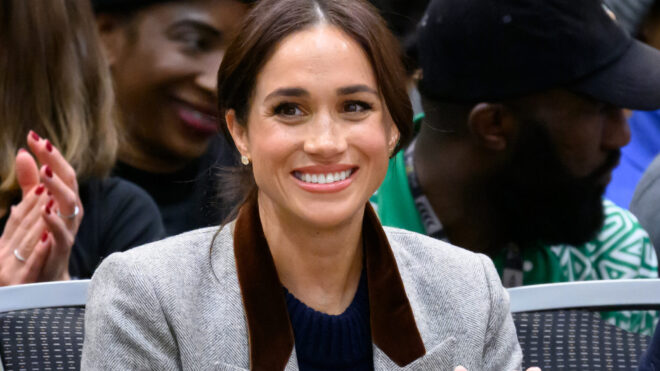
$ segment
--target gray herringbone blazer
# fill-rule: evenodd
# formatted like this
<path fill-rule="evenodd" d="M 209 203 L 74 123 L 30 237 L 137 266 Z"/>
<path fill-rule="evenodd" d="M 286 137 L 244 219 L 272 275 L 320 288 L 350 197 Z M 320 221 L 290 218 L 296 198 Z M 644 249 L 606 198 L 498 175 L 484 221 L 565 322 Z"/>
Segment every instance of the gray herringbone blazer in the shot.
<path fill-rule="evenodd" d="M 122 253 L 113 254 L 102 263 L 92 279 L 85 321 L 85 335 L 82 370 L 244 370 L 250 368 L 250 359 L 246 315 L 239 286 L 233 243 L 234 224 L 230 224 L 220 232 L 211 250 L 212 237 L 218 228 L 200 229 Z M 376 344 L 373 350 L 375 370 L 453 370 L 456 365 L 463 365 L 470 371 L 519 369 L 522 357 L 509 309 L 508 297 L 489 258 L 415 233 L 391 228 L 385 229 L 426 354 L 400 369 Z M 298 370 L 294 349 L 286 366 L 286 370 Z"/>

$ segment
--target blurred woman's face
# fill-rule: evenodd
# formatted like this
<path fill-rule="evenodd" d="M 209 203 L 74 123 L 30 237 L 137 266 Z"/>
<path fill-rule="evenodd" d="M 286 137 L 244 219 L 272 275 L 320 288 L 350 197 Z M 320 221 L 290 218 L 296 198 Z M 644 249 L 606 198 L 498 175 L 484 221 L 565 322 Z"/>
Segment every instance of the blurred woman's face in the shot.
<path fill-rule="evenodd" d="M 252 159 L 255 179 L 259 189 L 260 204 L 286 218 L 320 228 L 331 228 L 355 220 L 361 222 L 365 204 L 384 179 L 387 170 L 389 154 L 398 141 L 398 132 L 382 99 L 370 62 L 362 49 L 352 38 L 336 27 L 321 25 L 291 35 L 283 40 L 258 75 L 248 117 L 247 128 L 230 124 L 230 130 L 240 151 Z"/>
<path fill-rule="evenodd" d="M 112 69 L 118 99 L 125 123 L 129 142 L 143 152 L 164 159 L 175 160 L 189 160 L 200 156 L 206 151 L 209 141 L 218 131 L 216 87 L 217 72 L 226 48 L 248 9 L 247 5 L 235 0 L 202 0 L 182 2 L 168 2 L 151 6 L 137 13 L 134 20 L 118 29 L 122 42 L 110 44 Z"/>

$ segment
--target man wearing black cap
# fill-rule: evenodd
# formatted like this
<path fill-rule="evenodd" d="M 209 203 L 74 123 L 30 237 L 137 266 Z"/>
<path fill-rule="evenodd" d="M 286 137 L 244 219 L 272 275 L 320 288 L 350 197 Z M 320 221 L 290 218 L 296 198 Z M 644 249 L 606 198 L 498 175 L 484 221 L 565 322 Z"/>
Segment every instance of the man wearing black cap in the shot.
<path fill-rule="evenodd" d="M 120 130 L 123 135 L 114 174 L 139 185 L 149 193 L 159 206 L 167 234 L 172 235 L 201 227 L 220 224 L 232 205 L 217 201 L 216 167 L 234 165 L 236 152 L 218 134 L 216 86 L 217 72 L 225 50 L 248 10 L 248 0 L 92 0 L 101 37 L 112 71 L 121 120 Z"/>
<path fill-rule="evenodd" d="M 386 179 L 375 198 L 383 224 L 416 230 L 493 257 L 506 286 L 576 280 L 657 277 L 657 258 L 646 234 L 632 215 L 601 198 L 619 156 L 619 149 L 629 141 L 629 130 L 621 108 L 652 109 L 660 107 L 660 53 L 630 38 L 614 21 L 598 0 L 433 0 L 420 24 L 418 49 L 423 76 L 419 86 L 426 115 L 415 143 L 393 160 Z M 619 313 L 604 315 L 623 328 L 649 333 L 653 330 L 654 313 Z"/>

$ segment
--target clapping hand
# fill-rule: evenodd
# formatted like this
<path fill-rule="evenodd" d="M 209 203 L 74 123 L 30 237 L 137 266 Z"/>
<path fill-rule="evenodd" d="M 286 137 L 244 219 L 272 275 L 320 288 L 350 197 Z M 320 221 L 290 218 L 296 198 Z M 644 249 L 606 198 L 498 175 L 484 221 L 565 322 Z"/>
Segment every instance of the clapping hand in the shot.
<path fill-rule="evenodd" d="M 22 199 L 20 203 L 11 207 L 10 214 L 0 240 L 0 286 L 34 282 L 38 280 L 43 266 L 48 256 L 51 244 L 45 222 L 42 215 L 51 199 L 46 190 L 44 185 L 39 183 L 38 171 L 34 171 L 37 165 L 32 157 L 24 150 L 20 150 L 16 157 L 15 165 L 18 182 L 22 190 Z"/>
<path fill-rule="evenodd" d="M 37 158 L 41 165 L 39 176 L 45 186 L 52 195 L 54 202 L 45 211 L 42 215 L 50 233 L 49 237 L 52 241 L 50 252 L 41 273 L 39 281 L 66 280 L 70 279 L 68 270 L 70 254 L 76 235 L 84 214 L 82 204 L 80 200 L 77 180 L 75 171 L 56 148 L 46 139 L 41 139 L 36 133 L 30 132 L 28 139 L 28 145 Z"/>
<path fill-rule="evenodd" d="M 0 239 L 0 285 L 20 284 L 41 281 L 66 280 L 70 279 L 68 269 L 69 259 L 74 241 L 83 216 L 83 210 L 78 191 L 78 186 L 75 171 L 54 146 L 47 139 L 43 139 L 33 132 L 28 135 L 28 145 L 41 165 L 39 169 L 34 158 L 25 150 L 20 150 L 16 157 L 16 174 L 23 195 L 20 203 L 12 207 L 5 229 Z"/>

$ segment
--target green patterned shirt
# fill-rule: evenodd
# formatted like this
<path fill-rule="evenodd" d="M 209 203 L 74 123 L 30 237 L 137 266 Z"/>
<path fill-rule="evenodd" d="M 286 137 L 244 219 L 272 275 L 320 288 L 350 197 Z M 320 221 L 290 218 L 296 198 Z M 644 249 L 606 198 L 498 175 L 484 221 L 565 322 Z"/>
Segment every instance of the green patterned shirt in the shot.
<path fill-rule="evenodd" d="M 658 278 L 658 264 L 655 251 L 646 232 L 630 212 L 620 208 L 608 200 L 604 200 L 605 221 L 602 229 L 594 240 L 580 246 L 560 245 L 523 249 L 523 285 L 575 281 L 638 278 Z M 424 234 L 425 229 L 417 209 L 408 183 L 402 151 L 391 160 L 385 180 L 371 200 L 379 215 L 383 225 L 401 228 Z M 607 321 L 627 330 L 651 335 L 659 317 L 656 311 L 620 311 L 600 313 Z M 493 260 L 501 276 L 504 257 L 503 256 L 498 256 Z"/>

